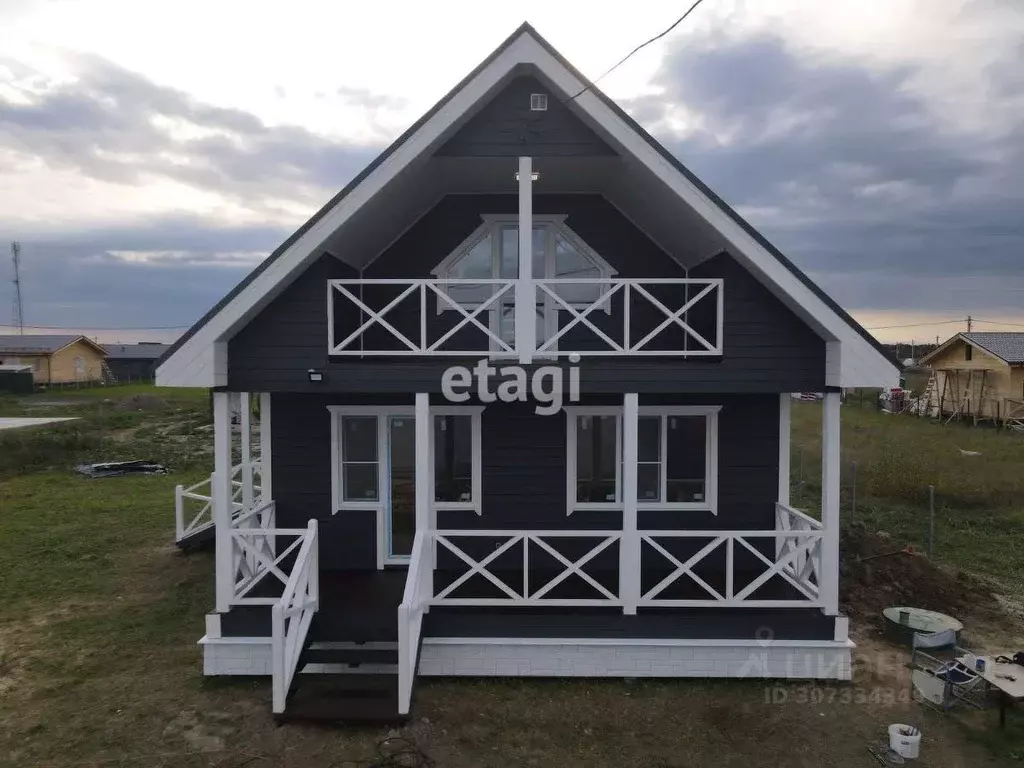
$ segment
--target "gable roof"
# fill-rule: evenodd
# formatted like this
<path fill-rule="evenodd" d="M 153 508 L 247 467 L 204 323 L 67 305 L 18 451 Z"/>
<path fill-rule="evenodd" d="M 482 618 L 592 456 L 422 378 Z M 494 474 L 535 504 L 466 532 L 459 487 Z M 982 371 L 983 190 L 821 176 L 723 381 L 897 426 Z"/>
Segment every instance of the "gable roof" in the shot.
<path fill-rule="evenodd" d="M 170 347 L 170 345 L 159 343 L 133 343 L 131 344 L 105 344 L 103 347 L 108 357 L 113 358 L 149 359 L 154 360 L 163 356 Z"/>
<path fill-rule="evenodd" d="M 331 233 L 410 161 L 450 130 L 453 124 L 496 87 L 506 75 L 524 63 L 534 66 L 581 111 L 596 121 L 638 157 L 686 202 L 721 230 L 717 220 L 727 220 L 748 242 L 737 243 L 737 256 L 755 262 L 760 279 L 774 284 L 794 308 L 805 309 L 827 341 L 840 342 L 847 348 L 841 354 L 837 346 L 827 351 L 826 380 L 830 386 L 887 385 L 899 376 L 887 350 L 818 286 L 615 103 L 586 78 L 526 22 L 373 161 L 172 345 L 161 359 L 156 378 L 164 385 L 226 386 L 226 341 L 293 272 L 303 267 Z"/>
<path fill-rule="evenodd" d="M 963 341 L 981 349 L 1011 365 L 1024 365 L 1024 332 L 972 332 L 970 333 L 958 333 L 921 359 L 921 363 L 926 363 L 935 357 L 957 341 Z"/>
<path fill-rule="evenodd" d="M 0 335 L 0 354 L 52 354 L 80 340 L 102 352 L 103 348 L 83 335 L 17 334 L 15 335 Z"/>

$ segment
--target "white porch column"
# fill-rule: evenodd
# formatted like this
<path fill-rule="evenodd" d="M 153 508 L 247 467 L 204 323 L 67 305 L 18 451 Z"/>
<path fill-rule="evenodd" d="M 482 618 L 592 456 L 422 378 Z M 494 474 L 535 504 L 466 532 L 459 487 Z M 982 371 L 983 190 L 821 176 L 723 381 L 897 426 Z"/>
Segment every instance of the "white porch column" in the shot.
<path fill-rule="evenodd" d="M 215 524 L 215 535 L 216 611 L 228 612 L 233 594 L 232 543 L 231 539 L 232 487 L 231 481 L 232 455 L 231 394 L 226 392 L 213 392 L 214 423 L 214 470 L 211 486 L 213 520 Z"/>
<path fill-rule="evenodd" d="M 416 531 L 429 530 L 435 528 L 431 512 L 431 488 L 433 479 L 430 474 L 431 428 L 429 405 L 429 393 L 420 392 L 415 395 L 415 509 Z"/>
<path fill-rule="evenodd" d="M 252 458 L 251 448 L 252 442 L 251 397 L 249 392 L 239 393 L 241 459 L 242 467 L 241 479 L 242 483 L 242 494 L 241 499 L 244 509 L 251 509 L 254 501 Z"/>
<path fill-rule="evenodd" d="M 259 420 L 260 438 L 260 458 L 261 470 L 260 474 L 261 494 L 264 500 L 269 501 L 273 499 L 272 482 L 272 458 L 271 435 L 271 393 L 264 392 L 259 394 L 260 416 Z"/>
<path fill-rule="evenodd" d="M 824 613 L 832 615 L 838 614 L 839 569 L 840 483 L 840 392 L 826 392 L 823 401 L 822 436 L 822 498 L 821 505 L 823 529 L 822 554 L 822 572 L 820 588 Z"/>
<path fill-rule="evenodd" d="M 623 435 L 622 454 L 622 516 L 622 539 L 620 543 L 620 589 L 624 614 L 635 614 L 640 596 L 641 583 L 640 540 L 638 531 L 637 478 L 638 434 L 638 393 L 626 393 L 624 397 L 622 424 Z"/>
<path fill-rule="evenodd" d="M 520 157 L 518 172 L 519 206 L 518 240 L 519 260 L 518 277 L 515 286 L 515 341 L 520 363 L 525 365 L 531 363 L 536 344 L 536 299 L 532 271 L 532 157 Z"/>
<path fill-rule="evenodd" d="M 780 418 L 779 423 L 779 470 L 778 503 L 790 505 L 791 444 L 791 411 L 792 397 L 790 393 L 781 393 L 779 407 Z"/>

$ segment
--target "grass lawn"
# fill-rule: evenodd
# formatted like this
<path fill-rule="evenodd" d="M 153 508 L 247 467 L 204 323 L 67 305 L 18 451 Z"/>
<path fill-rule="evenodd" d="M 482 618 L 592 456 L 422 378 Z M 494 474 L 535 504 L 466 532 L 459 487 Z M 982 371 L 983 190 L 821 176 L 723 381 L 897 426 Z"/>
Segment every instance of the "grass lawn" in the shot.
<path fill-rule="evenodd" d="M 927 550 L 929 525 L 929 485 L 935 488 L 935 561 L 995 579 L 1015 593 L 1024 585 L 1024 435 L 983 427 L 971 427 L 959 424 L 939 425 L 935 420 L 893 415 L 853 405 L 842 408 L 842 522 L 848 525 L 854 517 L 875 530 L 883 530 L 923 551 Z M 820 404 L 794 402 L 792 446 L 793 504 L 817 512 L 820 506 Z M 854 462 L 856 466 L 856 513 L 853 509 Z"/>
<path fill-rule="evenodd" d="M 0 753 L 0 766 L 215 766 L 219 768 L 362 765 L 388 730 L 275 726 L 270 715 L 270 680 L 203 679 L 198 639 L 213 598 L 212 557 L 205 552 L 183 556 L 172 547 L 172 486 L 197 480 L 209 469 L 199 461 L 165 476 L 87 480 L 67 471 L 75 452 L 53 449 L 46 468 L 16 472 L 0 470 Z M 672 768 L 712 766 L 758 766 L 859 768 L 874 765 L 864 746 L 893 722 L 918 722 L 920 709 L 906 701 L 908 687 L 901 664 L 907 656 L 866 634 L 859 641 L 853 685 L 767 684 L 763 681 L 421 681 L 415 695 L 414 720 L 398 733 L 413 740 L 442 768 L 534 766 Z M 923 717 L 925 765 L 935 768 L 972 768 L 1020 764 L 1024 757 L 1024 731 L 1015 712 L 1006 734 L 995 734 L 993 711 L 962 720 L 926 712 Z M 110 430 L 105 439 L 129 446 L 161 444 L 134 436 L 147 427 L 162 437 L 190 406 L 172 400 L 163 411 L 148 412 L 144 421 Z"/>

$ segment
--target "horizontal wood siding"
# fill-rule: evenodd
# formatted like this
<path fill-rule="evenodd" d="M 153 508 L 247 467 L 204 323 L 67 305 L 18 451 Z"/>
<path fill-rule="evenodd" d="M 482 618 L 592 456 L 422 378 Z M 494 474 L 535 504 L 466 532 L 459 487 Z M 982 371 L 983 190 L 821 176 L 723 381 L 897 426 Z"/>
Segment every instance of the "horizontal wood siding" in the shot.
<path fill-rule="evenodd" d="M 585 358 L 580 367 L 583 392 L 612 393 L 631 391 L 671 394 L 709 392 L 744 393 L 819 390 L 824 386 L 824 342 L 728 255 L 722 254 L 690 271 L 690 277 L 723 277 L 725 281 L 725 352 L 721 359 L 641 358 Z M 416 391 L 439 392 L 442 372 L 457 361 L 450 358 L 330 358 L 327 352 L 326 279 L 333 277 L 355 277 L 355 271 L 328 255 L 313 265 L 229 342 L 229 388 L 250 391 L 411 393 Z M 479 225 L 481 213 L 515 213 L 517 200 L 511 195 L 448 195 L 367 267 L 364 278 L 429 277 L 432 269 Z M 535 212 L 567 214 L 567 224 L 624 277 L 684 276 L 682 268 L 603 198 L 596 195 L 536 195 Z M 401 306 L 388 318 L 414 335 L 419 310 Z M 455 311 L 438 316 L 432 305 L 428 317 L 439 325 L 455 321 Z M 309 382 L 307 372 L 310 367 L 325 372 L 323 382 Z M 354 314 L 337 320 L 353 327 Z M 565 342 L 586 348 L 578 337 Z M 601 324 L 611 321 L 602 312 Z"/>
<path fill-rule="evenodd" d="M 524 75 L 513 79 L 487 103 L 450 139 L 438 151 L 436 155 L 458 157 L 579 156 L 604 156 L 617 154 L 572 112 L 559 96 L 554 95 L 536 78 Z M 531 94 L 547 94 L 547 111 L 530 111 Z"/>
<path fill-rule="evenodd" d="M 326 407 L 332 399 L 322 396 L 278 394 L 274 394 L 271 414 L 272 468 L 277 526 L 282 527 L 304 527 L 310 519 L 317 518 L 319 522 L 321 568 L 325 570 L 376 568 L 376 517 L 373 511 L 346 511 L 332 514 L 331 495 L 331 463 L 330 418 Z"/>

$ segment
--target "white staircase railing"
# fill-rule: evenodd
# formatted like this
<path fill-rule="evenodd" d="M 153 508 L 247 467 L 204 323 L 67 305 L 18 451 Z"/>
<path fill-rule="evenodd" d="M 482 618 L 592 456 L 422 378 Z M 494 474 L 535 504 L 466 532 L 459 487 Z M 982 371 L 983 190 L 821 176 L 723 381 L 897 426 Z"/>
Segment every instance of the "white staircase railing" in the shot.
<path fill-rule="evenodd" d="M 276 715 L 284 712 L 288 695 L 314 614 L 319 606 L 318 528 L 314 518 L 302 532 L 298 540 L 301 544 L 281 596 L 271 605 L 273 710 Z"/>
<path fill-rule="evenodd" d="M 188 537 L 214 526 L 213 513 L 213 496 L 212 487 L 213 475 L 189 487 L 178 484 L 175 488 L 175 541 L 179 542 Z M 232 515 L 238 515 L 245 507 L 243 501 L 246 497 L 245 486 L 245 464 L 239 464 L 232 467 Z M 262 466 L 259 461 L 251 462 L 253 482 L 251 493 L 254 505 L 259 505 L 262 490 L 259 480 Z"/>
<path fill-rule="evenodd" d="M 433 593 L 432 604 L 478 606 L 518 605 L 525 606 L 614 606 L 623 604 L 617 589 L 610 589 L 586 571 L 585 566 L 622 539 L 621 531 L 597 531 L 587 530 L 565 531 L 446 530 L 433 533 L 439 548 L 454 554 L 468 569 L 442 589 Z M 479 574 L 502 593 L 502 597 L 453 597 L 454 593 Z M 597 597 L 578 598 L 552 597 L 553 590 L 574 575 L 588 586 Z M 454 541 L 467 538 L 501 540 L 494 549 L 484 556 L 473 557 Z M 530 555 L 532 549 L 557 564 L 558 572 L 553 575 L 548 571 L 542 572 L 540 584 L 536 584 L 537 570 L 531 570 Z M 565 538 L 588 541 L 590 545 L 582 555 L 573 558 L 565 554 L 552 543 Z M 501 572 L 515 578 L 516 584 L 509 583 L 494 572 L 496 563 L 506 554 L 519 565 Z M 619 558 L 615 555 L 616 569 Z"/>
<path fill-rule="evenodd" d="M 273 605 L 279 598 L 277 594 L 268 594 L 286 586 L 295 567 L 295 562 L 290 564 L 292 555 L 302 547 L 308 529 L 293 529 L 275 528 L 275 504 L 272 500 L 234 518 L 230 532 L 232 587 L 231 605 Z M 263 594 L 253 595 L 258 586 Z M 263 584 L 270 578 L 271 584 Z"/>
<path fill-rule="evenodd" d="M 433 588 L 433 538 L 430 531 L 419 530 L 415 537 L 402 602 L 398 609 L 398 647 L 399 659 L 398 690 L 399 714 L 408 714 L 411 703 L 412 688 L 416 673 L 423 615 L 428 610 Z"/>

